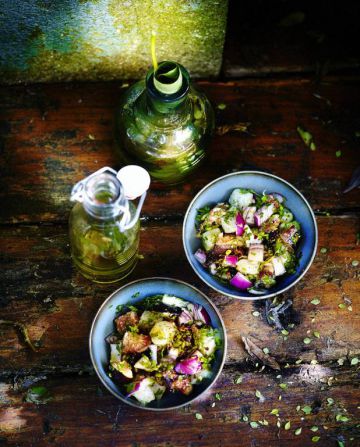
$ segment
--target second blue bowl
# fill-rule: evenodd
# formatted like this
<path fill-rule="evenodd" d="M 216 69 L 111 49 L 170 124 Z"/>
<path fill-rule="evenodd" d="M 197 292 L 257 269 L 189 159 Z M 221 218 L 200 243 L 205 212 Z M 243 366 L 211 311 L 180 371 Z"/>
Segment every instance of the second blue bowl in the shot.
<path fill-rule="evenodd" d="M 318 236 L 316 220 L 313 212 L 308 202 L 296 188 L 286 181 L 274 175 L 258 171 L 243 171 L 229 174 L 219 178 L 206 185 L 195 197 L 190 204 L 184 218 L 183 229 L 183 244 L 188 261 L 197 274 L 206 284 L 222 294 L 235 298 L 250 300 L 265 299 L 275 296 L 286 291 L 296 284 L 305 274 L 312 263 L 316 253 Z M 295 273 L 280 278 L 275 286 L 269 289 L 267 293 L 260 296 L 255 296 L 246 291 L 237 290 L 229 284 L 222 283 L 208 272 L 195 258 L 194 254 L 201 245 L 200 239 L 196 237 L 195 221 L 198 210 L 207 206 L 213 206 L 220 202 L 227 201 L 234 188 L 254 189 L 257 193 L 268 192 L 276 192 L 282 194 L 286 199 L 286 205 L 294 215 L 296 220 L 300 223 L 302 236 L 297 248 L 300 257 L 299 264 Z"/>

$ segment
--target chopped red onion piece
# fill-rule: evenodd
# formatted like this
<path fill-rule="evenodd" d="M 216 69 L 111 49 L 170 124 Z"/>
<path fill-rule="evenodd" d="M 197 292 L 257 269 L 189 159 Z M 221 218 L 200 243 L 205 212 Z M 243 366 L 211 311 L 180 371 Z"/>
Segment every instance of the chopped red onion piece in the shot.
<path fill-rule="evenodd" d="M 235 287 L 241 290 L 245 290 L 252 286 L 252 282 L 245 276 L 239 272 L 237 272 L 235 276 L 230 280 L 230 284 Z"/>
<path fill-rule="evenodd" d="M 243 234 L 244 230 L 245 221 L 243 217 L 239 212 L 236 216 L 236 236 L 240 236 Z"/>
<path fill-rule="evenodd" d="M 125 397 L 127 398 L 131 396 L 137 391 L 139 391 L 141 383 L 141 381 L 137 382 L 136 382 L 132 391 L 129 392 Z"/>
<path fill-rule="evenodd" d="M 200 361 L 198 360 L 198 356 L 193 356 L 193 357 L 186 359 L 183 360 L 176 364 L 175 369 L 176 372 L 180 374 L 192 375 L 197 373 L 202 369 L 202 365 Z"/>
<path fill-rule="evenodd" d="M 224 259 L 224 263 L 226 266 L 235 267 L 238 261 L 238 257 L 235 255 L 226 255 Z"/>
<path fill-rule="evenodd" d="M 193 316 L 189 310 L 185 309 L 183 309 L 181 313 L 178 317 L 178 322 L 181 326 L 181 324 L 185 324 L 189 323 L 193 321 Z"/>
<path fill-rule="evenodd" d="M 195 252 L 194 257 L 202 264 L 204 264 L 206 261 L 206 253 L 201 249 L 199 249 Z"/>
<path fill-rule="evenodd" d="M 275 212 L 276 208 L 276 206 L 272 203 L 268 204 L 266 204 L 259 208 L 254 215 L 254 220 L 256 225 L 259 227 L 266 221 L 270 218 L 271 215 Z"/>

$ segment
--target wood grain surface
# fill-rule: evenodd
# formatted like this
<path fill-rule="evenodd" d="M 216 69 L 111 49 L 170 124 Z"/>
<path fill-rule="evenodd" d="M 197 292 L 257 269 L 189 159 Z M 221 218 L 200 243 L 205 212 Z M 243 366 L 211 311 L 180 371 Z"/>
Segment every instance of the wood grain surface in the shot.
<path fill-rule="evenodd" d="M 204 82 L 200 84 L 216 106 L 225 103 L 225 110 L 216 109 L 218 128 L 204 166 L 184 184 L 170 188 L 154 183 L 144 208 L 141 237 L 141 261 L 128 280 L 157 275 L 179 278 L 197 286 L 211 298 L 221 311 L 228 333 L 229 349 L 224 371 L 213 389 L 201 400 L 183 409 L 166 413 L 163 417 L 125 406 L 103 389 L 92 368 L 88 353 L 88 332 L 99 304 L 117 287 L 94 285 L 80 276 L 70 262 L 67 220 L 70 208 L 69 195 L 72 184 L 103 165 L 118 166 L 114 153 L 112 129 L 114 112 L 123 87 L 118 83 L 16 86 L 0 88 L 2 109 L 0 123 L 1 132 L 0 223 L 0 319 L 24 324 L 37 350 L 32 352 L 17 329 L 0 324 L 0 446 L 55 446 L 208 447 L 307 446 L 315 443 L 322 446 L 356 446 L 360 444 L 360 419 L 359 364 L 355 361 L 360 355 L 359 315 L 360 277 L 360 223 L 359 190 L 342 193 L 359 161 L 359 76 L 329 76 L 319 83 L 310 78 L 252 79 L 220 83 Z M 304 193 L 315 210 L 319 229 L 319 247 L 314 263 L 304 278 L 280 299 L 292 299 L 293 305 L 287 336 L 267 323 L 264 302 L 252 303 L 229 299 L 211 290 L 200 281 L 186 261 L 181 239 L 182 218 L 190 200 L 206 183 L 227 172 L 255 168 L 269 171 L 290 181 Z M 274 371 L 251 359 L 242 342 L 242 336 L 250 337 L 262 349 L 267 347 L 282 369 Z M 37 384 L 47 388 L 50 400 L 39 405 L 26 401 L 29 389 Z M 299 125 L 311 132 L 317 145 L 316 151 L 309 151 L 295 130 Z M 266 400 L 260 402 L 255 395 L 258 389 Z M 301 409 L 306 405 L 312 408 L 308 416 Z M 279 417 L 269 414 L 273 409 L 279 409 Z M 258 422 L 258 428 L 252 428 L 249 422 Z M 307 337 L 313 341 L 307 345 L 302 341 Z M 318 297 L 319 305 L 311 304 Z"/>

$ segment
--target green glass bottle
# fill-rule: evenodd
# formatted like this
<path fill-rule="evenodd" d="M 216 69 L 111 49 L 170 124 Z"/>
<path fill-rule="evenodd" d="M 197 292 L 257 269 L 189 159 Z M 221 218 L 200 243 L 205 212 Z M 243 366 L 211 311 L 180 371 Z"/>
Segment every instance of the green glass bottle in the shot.
<path fill-rule="evenodd" d="M 149 174 L 142 168 L 138 166 L 126 166 L 117 172 L 107 167 L 103 168 L 76 184 L 72 190 L 71 200 L 77 202 L 70 213 L 69 226 L 71 253 L 74 264 L 85 277 L 99 283 L 109 283 L 121 280 L 129 274 L 135 268 L 138 258 L 140 224 L 139 216 L 150 182 Z M 141 196 L 137 209 L 129 199 L 133 199 Z"/>
<path fill-rule="evenodd" d="M 210 103 L 205 95 L 196 89 L 191 82 L 187 70 L 181 65 L 174 62 L 161 62 L 156 70 L 152 69 L 148 72 L 145 80 L 140 81 L 129 87 L 122 99 L 116 118 L 116 137 L 118 144 L 118 150 L 123 163 L 136 163 L 148 170 L 153 179 L 166 183 L 173 184 L 181 182 L 184 178 L 200 165 L 204 158 L 214 127 L 214 114 Z"/>

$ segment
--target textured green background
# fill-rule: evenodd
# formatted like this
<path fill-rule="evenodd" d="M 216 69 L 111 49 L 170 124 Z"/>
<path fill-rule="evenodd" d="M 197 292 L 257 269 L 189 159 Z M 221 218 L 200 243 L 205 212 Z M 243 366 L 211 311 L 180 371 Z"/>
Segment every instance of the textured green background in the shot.
<path fill-rule="evenodd" d="M 0 0 L 0 76 L 3 82 L 9 83 L 27 81 L 52 81 L 78 79 L 86 80 L 140 78 L 151 64 L 150 51 L 150 39 L 152 29 L 157 33 L 157 52 L 158 60 L 170 59 L 178 61 L 187 67 L 194 77 L 216 76 L 220 70 L 226 23 L 227 0 L 26 0 Z"/>

